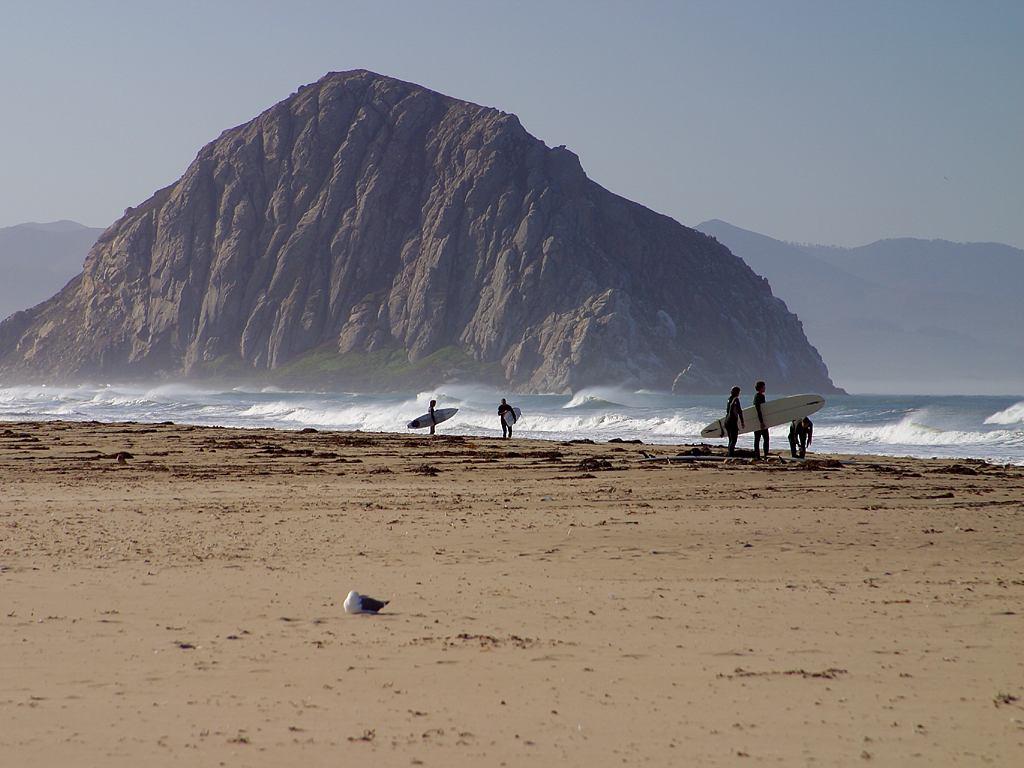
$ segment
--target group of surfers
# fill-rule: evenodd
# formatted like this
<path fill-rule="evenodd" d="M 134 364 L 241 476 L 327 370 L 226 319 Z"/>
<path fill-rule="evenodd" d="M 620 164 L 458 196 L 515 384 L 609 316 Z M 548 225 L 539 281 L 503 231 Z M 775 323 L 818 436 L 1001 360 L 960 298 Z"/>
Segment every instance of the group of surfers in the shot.
<path fill-rule="evenodd" d="M 740 402 L 741 387 L 733 386 L 727 403 L 724 427 L 728 437 L 728 456 L 735 456 L 736 446 L 741 427 L 746 429 L 742 406 Z M 761 446 L 763 441 L 763 456 L 767 459 L 769 450 L 769 431 L 761 408 L 766 402 L 766 384 L 763 380 L 755 382 L 755 395 L 753 401 L 761 429 L 754 431 L 754 459 L 761 459 Z M 805 417 L 793 421 L 790 425 L 789 440 L 792 458 L 805 458 L 807 448 L 812 442 L 813 424 L 809 418 Z M 497 411 L 502 429 L 502 439 L 512 438 L 512 426 L 518 420 L 513 408 L 503 397 Z M 437 400 L 431 400 L 429 404 L 430 434 L 435 434 L 436 421 L 434 415 Z M 512 414 L 510 423 L 506 416 Z"/>
<path fill-rule="evenodd" d="M 728 437 L 728 456 L 735 456 L 736 445 L 741 428 L 746 429 L 742 406 L 739 398 L 741 391 L 740 386 L 733 386 L 726 407 L 726 417 L 724 421 L 724 428 Z M 753 403 L 759 422 L 760 429 L 754 431 L 754 459 L 761 459 L 761 445 L 763 440 L 763 456 L 767 459 L 769 451 L 769 431 L 761 408 L 766 402 L 766 383 L 762 380 L 755 382 L 755 392 Z M 804 417 L 791 422 L 788 434 L 792 458 L 805 458 L 808 445 L 812 443 L 813 424 L 809 418 Z"/>
<path fill-rule="evenodd" d="M 512 435 L 512 427 L 517 422 L 518 418 L 512 406 L 508 404 L 506 399 L 502 398 L 497 410 L 503 433 L 502 435 L 503 439 L 511 439 Z M 435 414 L 436 400 L 431 400 L 429 404 L 428 415 L 431 421 L 429 430 L 429 434 L 434 435 L 436 424 Z M 511 423 L 505 418 L 506 414 L 511 414 Z"/>

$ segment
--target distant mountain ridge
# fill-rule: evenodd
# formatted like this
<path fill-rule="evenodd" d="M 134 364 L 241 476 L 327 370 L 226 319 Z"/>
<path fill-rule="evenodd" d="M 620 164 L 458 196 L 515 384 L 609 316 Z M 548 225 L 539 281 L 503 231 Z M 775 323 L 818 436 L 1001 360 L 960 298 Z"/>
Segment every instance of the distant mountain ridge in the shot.
<path fill-rule="evenodd" d="M 6 229 L 39 231 L 43 232 L 58 233 L 80 232 L 83 230 L 91 230 L 102 232 L 102 229 L 89 227 L 73 220 L 63 219 L 49 222 L 26 222 L 4 228 L 0 228 L 0 232 Z"/>
<path fill-rule="evenodd" d="M 16 311 L 27 309 L 51 296 L 82 270 L 86 255 L 103 230 L 86 226 L 69 220 L 45 223 L 28 222 L 0 229 L 0 321 Z"/>
<path fill-rule="evenodd" d="M 885 392 L 1019 394 L 1024 388 L 1024 343 L 1022 334 L 1021 289 L 1024 285 L 1024 251 L 1001 243 L 960 243 L 910 238 L 886 239 L 855 248 L 789 243 L 743 229 L 716 219 L 699 224 L 697 229 L 716 238 L 769 280 L 774 290 L 802 320 L 808 337 L 829 361 L 833 374 L 853 391 Z"/>
<path fill-rule="evenodd" d="M 599 383 L 691 392 L 725 391 L 734 383 L 770 378 L 775 389 L 835 391 L 822 358 L 807 342 L 798 320 L 760 277 L 721 245 L 680 223 L 611 193 L 589 179 L 571 150 L 549 147 L 525 131 L 516 116 L 363 70 L 330 74 L 203 147 L 182 178 L 131 209 L 102 234 L 79 276 L 55 297 L 0 324 L 0 374 L 7 378 L 161 377 L 270 375 L 294 384 L 373 389 L 429 385 L 454 378 L 494 381 L 518 390 L 560 392 Z"/>

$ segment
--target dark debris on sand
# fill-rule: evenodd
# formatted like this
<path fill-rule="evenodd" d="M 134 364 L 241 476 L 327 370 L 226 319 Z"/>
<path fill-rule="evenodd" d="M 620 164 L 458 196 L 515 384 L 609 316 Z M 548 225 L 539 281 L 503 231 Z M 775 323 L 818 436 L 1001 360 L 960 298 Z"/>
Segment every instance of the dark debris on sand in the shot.
<path fill-rule="evenodd" d="M 801 470 L 832 470 L 841 469 L 844 465 L 838 460 L 821 458 L 823 459 L 808 459 L 802 462 L 798 465 Z"/>
<path fill-rule="evenodd" d="M 930 473 L 939 474 L 952 474 L 966 476 L 975 476 L 980 474 L 979 470 L 965 464 L 957 463 L 928 470 Z"/>
<path fill-rule="evenodd" d="M 417 474 L 428 476 L 437 476 L 442 470 L 432 465 L 427 464 L 423 464 L 412 468 L 411 467 L 410 472 Z"/>
<path fill-rule="evenodd" d="M 616 469 L 609 460 L 601 457 L 586 457 L 579 462 L 577 466 L 578 469 L 586 472 L 601 471 L 608 471 Z"/>

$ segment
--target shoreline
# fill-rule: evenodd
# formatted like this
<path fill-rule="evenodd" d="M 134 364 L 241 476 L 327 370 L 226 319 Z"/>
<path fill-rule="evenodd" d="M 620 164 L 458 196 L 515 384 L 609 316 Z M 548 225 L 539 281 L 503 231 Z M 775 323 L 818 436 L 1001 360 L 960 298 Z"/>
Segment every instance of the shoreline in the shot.
<path fill-rule="evenodd" d="M 158 387 L 96 387 L 11 389 L 0 391 L 0 417 L 10 419 L 128 420 L 292 429 L 375 430 L 402 433 L 407 421 L 425 411 L 428 393 L 412 391 L 393 395 L 341 394 L 277 391 L 200 391 L 188 386 L 169 385 Z M 1024 465 L 1024 447 L 1020 419 L 1024 402 L 1010 396 L 909 396 L 837 396 L 815 418 L 815 447 L 830 453 L 912 457 L 977 458 L 999 464 Z M 602 441 L 615 436 L 658 444 L 692 444 L 702 442 L 701 429 L 719 416 L 723 401 L 713 396 L 675 397 L 657 393 L 609 387 L 562 395 L 512 397 L 525 414 L 516 430 L 517 436 L 560 441 L 583 436 Z M 467 386 L 436 393 L 443 405 L 461 409 L 451 424 L 440 425 L 442 430 L 482 436 L 501 434 L 494 411 L 502 392 Z M 785 426 L 772 430 L 774 446 L 788 452 Z"/>
<path fill-rule="evenodd" d="M 376 435 L 395 438 L 430 438 L 425 430 L 405 431 L 350 430 L 305 426 L 284 427 L 280 426 L 243 426 L 193 423 L 181 421 L 171 421 L 72 419 L 42 418 L 38 420 L 7 421 L 0 419 L 0 431 L 14 428 L 20 425 L 55 424 L 102 425 L 114 427 L 135 425 L 146 426 L 169 426 L 192 429 L 222 429 L 246 432 L 280 432 L 288 434 L 343 434 Z M 1024 467 L 1024 463 L 1000 462 L 991 458 L 967 455 L 931 456 L 927 457 L 892 453 L 824 452 L 808 450 L 807 459 L 850 461 L 876 461 L 888 459 L 916 461 L 937 461 L 978 463 L 997 468 Z M 533 443 L 559 445 L 584 444 L 621 446 L 642 445 L 654 449 L 682 449 L 709 448 L 714 455 L 724 455 L 726 445 L 712 442 L 651 442 L 638 438 L 591 439 L 585 436 L 569 439 L 517 436 L 511 442 L 524 441 Z M 453 437 L 475 440 L 501 440 L 495 428 L 494 435 L 437 432 L 436 438 Z M 771 455 L 773 459 L 793 460 L 789 455 L 787 441 L 782 450 L 774 450 Z M 739 447 L 740 452 L 752 454 L 750 449 Z M 735 458 L 750 459 L 749 454 Z M 745 433 L 740 437 L 750 437 L 751 433 Z M 775 442 L 781 442 L 776 435 Z"/>
<path fill-rule="evenodd" d="M 680 447 L 623 443 L 566 444 L 536 440 L 117 423 L 55 421 L 0 424 L 0 714 L 0 753 L 17 765 L 339 764 L 426 765 L 687 763 L 732 766 L 742 757 L 785 764 L 984 760 L 1009 765 L 1024 745 L 1024 667 L 1019 655 L 1024 590 L 1024 469 L 962 461 L 851 456 L 849 462 L 644 462 L 642 453 L 667 457 Z M 350 589 L 391 601 L 380 616 L 346 616 L 341 604 Z"/>

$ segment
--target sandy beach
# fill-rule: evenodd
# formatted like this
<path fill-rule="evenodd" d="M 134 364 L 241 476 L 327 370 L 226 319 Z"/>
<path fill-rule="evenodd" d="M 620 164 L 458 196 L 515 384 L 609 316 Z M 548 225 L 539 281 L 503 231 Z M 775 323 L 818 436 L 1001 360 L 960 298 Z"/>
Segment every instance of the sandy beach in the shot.
<path fill-rule="evenodd" d="M 1024 757 L 1024 469 L 963 461 L 852 457 L 843 462 L 670 464 L 641 458 L 678 453 L 674 447 L 323 432 L 290 432 L 159 425 L 48 422 L 0 425 L 0 763 L 11 766 L 223 765 L 227 766 L 734 765 L 1015 765 Z M 392 602 L 380 616 L 348 616 L 341 603 L 351 588 Z"/>

